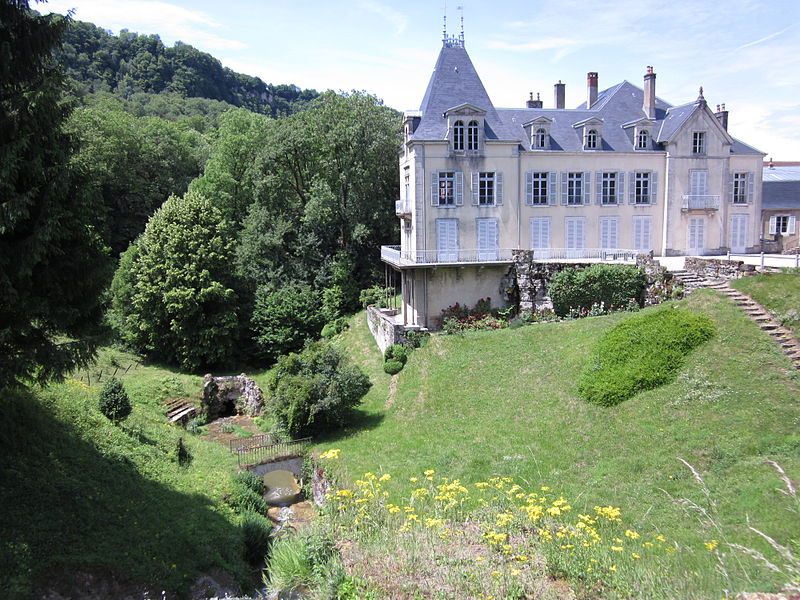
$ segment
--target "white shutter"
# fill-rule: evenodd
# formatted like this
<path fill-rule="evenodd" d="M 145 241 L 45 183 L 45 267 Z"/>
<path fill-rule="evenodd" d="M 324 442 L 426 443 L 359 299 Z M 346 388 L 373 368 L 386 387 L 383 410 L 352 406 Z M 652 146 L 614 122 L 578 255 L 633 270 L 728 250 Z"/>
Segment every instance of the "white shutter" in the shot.
<path fill-rule="evenodd" d="M 604 249 L 609 248 L 609 232 L 610 220 L 607 218 L 600 218 L 600 248 Z"/>
<path fill-rule="evenodd" d="M 568 205 L 568 181 L 569 177 L 568 172 L 561 172 L 561 205 Z"/>
<path fill-rule="evenodd" d="M 617 174 L 617 193 L 616 202 L 620 204 L 624 204 L 625 182 L 625 172 L 620 170 Z"/>
<path fill-rule="evenodd" d="M 602 204 L 602 172 L 595 172 L 596 198 L 596 204 Z"/>
<path fill-rule="evenodd" d="M 581 249 L 585 247 L 585 240 L 584 219 L 580 217 L 568 217 L 565 219 L 566 233 L 566 246 L 570 249 Z"/>
<path fill-rule="evenodd" d="M 752 203 L 754 199 L 754 172 L 748 172 L 746 176 L 747 186 L 747 202 Z"/>
<path fill-rule="evenodd" d="M 458 219 L 437 219 L 437 238 L 438 262 L 455 262 L 458 257 L 458 239 L 457 235 L 458 227 Z"/>
<path fill-rule="evenodd" d="M 548 205 L 555 205 L 557 202 L 556 197 L 557 193 L 557 189 L 556 172 L 548 172 L 548 183 L 547 181 L 548 189 Z"/>
<path fill-rule="evenodd" d="M 499 206 L 503 204 L 503 172 L 495 172 L 495 205 Z"/>
<path fill-rule="evenodd" d="M 788 229 L 787 233 L 790 235 L 794 235 L 796 232 L 796 216 L 789 216 L 788 225 Z"/>
<path fill-rule="evenodd" d="M 730 216 L 730 247 L 732 252 L 737 253 L 741 253 L 745 252 L 746 248 L 748 218 L 748 214 L 736 214 Z"/>
<path fill-rule="evenodd" d="M 770 217 L 769 226 L 769 233 L 772 234 L 776 234 L 777 232 L 777 216 L 772 216 Z"/>
<path fill-rule="evenodd" d="M 635 204 L 636 180 L 636 172 L 630 172 L 629 177 L 628 204 Z"/>
<path fill-rule="evenodd" d="M 604 217 L 600 219 L 600 248 L 607 249 L 614 249 L 618 247 L 618 219 L 615 217 Z"/>
<path fill-rule="evenodd" d="M 653 171 L 649 173 L 650 179 L 650 204 L 654 205 L 657 204 L 657 198 L 658 172 Z"/>
<path fill-rule="evenodd" d="M 550 229 L 551 221 L 550 217 L 535 217 L 531 219 L 531 249 L 543 249 L 550 248 Z"/>
<path fill-rule="evenodd" d="M 497 219 L 477 219 L 477 230 L 478 256 L 479 260 L 497 260 L 498 236 L 498 224 Z"/>
<path fill-rule="evenodd" d="M 735 183 L 736 179 L 736 173 L 731 172 L 729 180 L 729 202 L 732 203 L 735 201 L 735 195 L 736 187 Z"/>
<path fill-rule="evenodd" d="M 648 216 L 634 216 L 634 247 L 637 251 L 644 252 L 649 252 L 652 248 L 652 217 Z"/>
<path fill-rule="evenodd" d="M 463 195 L 464 191 L 463 176 L 463 172 L 455 172 L 455 199 L 456 205 L 463 205 Z"/>
<path fill-rule="evenodd" d="M 525 201 L 526 205 L 533 205 L 533 172 L 529 171 L 525 173 Z"/>
<path fill-rule="evenodd" d="M 471 187 L 472 205 L 479 205 L 479 179 L 480 175 L 478 171 L 471 171 Z"/>
<path fill-rule="evenodd" d="M 584 172 L 583 176 L 583 180 L 584 204 L 589 205 L 591 202 L 591 172 Z"/>
<path fill-rule="evenodd" d="M 432 206 L 439 206 L 439 171 L 435 171 L 431 173 L 431 202 Z"/>

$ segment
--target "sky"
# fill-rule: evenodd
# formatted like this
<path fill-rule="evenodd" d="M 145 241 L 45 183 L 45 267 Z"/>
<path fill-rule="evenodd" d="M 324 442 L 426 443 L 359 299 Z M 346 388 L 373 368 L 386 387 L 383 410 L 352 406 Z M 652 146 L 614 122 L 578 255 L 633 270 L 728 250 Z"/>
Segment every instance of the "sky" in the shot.
<path fill-rule="evenodd" d="M 215 56 L 226 66 L 274 84 L 289 83 L 305 88 L 366 91 L 383 99 L 386 104 L 401 111 L 418 109 L 441 46 L 444 14 L 449 34 L 459 34 L 463 15 L 465 45 L 495 107 L 522 107 L 531 92 L 540 93 L 545 107 L 553 107 L 553 84 L 560 80 L 566 84 L 566 107 L 576 107 L 586 99 L 586 72 L 597 71 L 601 90 L 626 80 L 640 87 L 647 66 L 652 64 L 657 75 L 656 95 L 675 106 L 696 100 L 700 85 L 711 108 L 724 102 L 729 113 L 729 133 L 778 161 L 800 160 L 800 0 L 663 0 L 559 1 L 508 0 L 447 2 L 367 0 L 282 0 L 52 0 L 34 7 L 42 13 L 74 11 L 73 17 L 118 33 L 120 29 L 159 35 L 167 46 L 181 40 Z"/>

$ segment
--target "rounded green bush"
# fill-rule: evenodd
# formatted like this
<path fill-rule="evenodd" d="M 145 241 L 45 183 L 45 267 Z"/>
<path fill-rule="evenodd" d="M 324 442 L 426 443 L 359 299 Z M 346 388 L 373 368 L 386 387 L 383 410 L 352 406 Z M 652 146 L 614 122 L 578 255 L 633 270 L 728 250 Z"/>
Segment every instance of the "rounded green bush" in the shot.
<path fill-rule="evenodd" d="M 272 524 L 270 520 L 263 515 L 253 511 L 247 510 L 242 513 L 240 525 L 244 543 L 244 558 L 249 564 L 254 565 L 264 562 L 271 540 Z"/>
<path fill-rule="evenodd" d="M 260 513 L 266 513 L 267 507 L 263 497 L 248 487 L 240 486 L 236 486 L 228 498 L 228 502 L 237 512 L 242 513 L 248 511 L 252 511 Z"/>
<path fill-rule="evenodd" d="M 236 488 L 244 488 L 249 489 L 259 495 L 263 495 L 265 491 L 263 480 L 261 478 L 249 471 L 245 470 L 236 472 L 233 476 L 233 483 Z"/>
<path fill-rule="evenodd" d="M 383 366 L 384 370 L 387 374 L 393 375 L 398 373 L 402 370 L 404 366 L 402 362 L 393 359 L 385 362 Z"/>
<path fill-rule="evenodd" d="M 132 409 L 130 401 L 126 391 L 121 381 L 113 377 L 106 382 L 100 393 L 99 400 L 99 409 L 107 418 L 116 424 L 125 419 L 131 413 Z"/>
<path fill-rule="evenodd" d="M 639 392 L 657 387 L 672 380 L 683 364 L 687 353 L 713 337 L 715 329 L 713 323 L 708 316 L 685 310 L 667 307 L 639 316 L 633 317 L 616 326 L 598 341 L 592 351 L 592 359 L 579 376 L 578 383 L 578 392 L 586 401 L 603 406 L 613 406 L 630 398 Z"/>
<path fill-rule="evenodd" d="M 568 314 L 571 309 L 588 309 L 595 303 L 603 303 L 606 308 L 627 306 L 631 299 L 639 301 L 647 284 L 646 276 L 641 268 L 629 265 L 596 264 L 585 268 L 567 268 L 555 274 L 548 285 L 548 291 L 553 303 L 554 311 L 562 317 Z"/>
<path fill-rule="evenodd" d="M 404 366 L 407 361 L 409 350 L 407 346 L 395 344 L 387 347 L 387 348 L 384 354 L 385 361 L 389 361 L 393 360 L 401 362 Z"/>

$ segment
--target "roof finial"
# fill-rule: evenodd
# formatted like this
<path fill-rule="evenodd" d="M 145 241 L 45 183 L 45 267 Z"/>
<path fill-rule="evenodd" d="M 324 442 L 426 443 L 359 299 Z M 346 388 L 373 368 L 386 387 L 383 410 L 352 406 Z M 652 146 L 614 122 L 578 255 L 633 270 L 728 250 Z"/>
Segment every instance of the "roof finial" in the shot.
<path fill-rule="evenodd" d="M 699 91 L 699 95 L 696 102 L 705 103 L 706 101 L 703 94 L 703 88 L 704 87 L 700 86 Z"/>
<path fill-rule="evenodd" d="M 460 41 L 463 48 L 464 44 L 464 18 L 463 14 L 464 10 L 462 5 L 461 5 L 457 7 L 457 10 L 461 11 L 460 22 L 461 27 L 460 36 Z"/>
<path fill-rule="evenodd" d="M 443 44 L 446 45 L 447 39 L 447 30 L 446 26 L 447 10 L 447 6 L 445 1 L 444 5 L 443 24 Z"/>

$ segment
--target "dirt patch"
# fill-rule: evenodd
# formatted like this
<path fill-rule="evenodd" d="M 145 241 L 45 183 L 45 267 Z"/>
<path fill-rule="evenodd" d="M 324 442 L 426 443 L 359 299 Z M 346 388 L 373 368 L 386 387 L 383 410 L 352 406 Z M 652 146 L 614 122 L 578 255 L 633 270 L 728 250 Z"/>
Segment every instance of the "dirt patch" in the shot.
<path fill-rule="evenodd" d="M 263 433 L 258 428 L 255 424 L 252 417 L 245 415 L 233 415 L 235 416 L 223 417 L 211 422 L 206 425 L 207 433 L 204 437 L 207 440 L 219 443 L 229 447 L 231 441 L 249 437 L 245 432 L 249 432 L 254 435 L 259 435 Z M 233 431 L 229 430 L 233 427 Z"/>
<path fill-rule="evenodd" d="M 386 403 L 385 402 L 384 409 L 386 410 L 390 409 L 394 403 L 396 399 L 397 393 L 397 375 L 393 375 L 390 382 L 389 393 Z"/>

